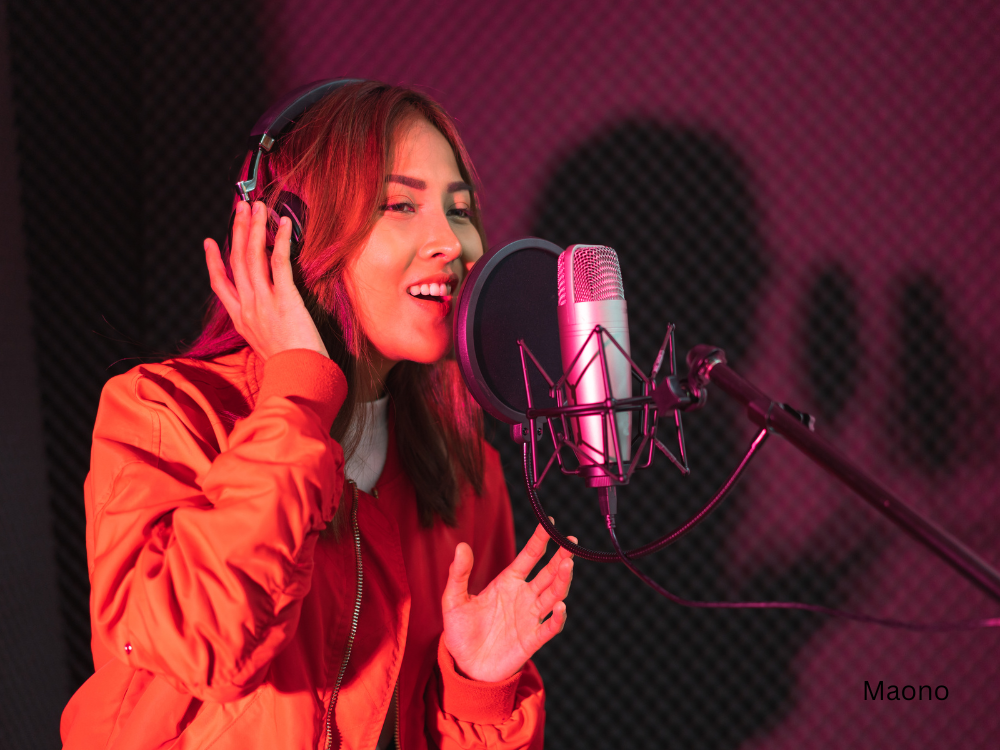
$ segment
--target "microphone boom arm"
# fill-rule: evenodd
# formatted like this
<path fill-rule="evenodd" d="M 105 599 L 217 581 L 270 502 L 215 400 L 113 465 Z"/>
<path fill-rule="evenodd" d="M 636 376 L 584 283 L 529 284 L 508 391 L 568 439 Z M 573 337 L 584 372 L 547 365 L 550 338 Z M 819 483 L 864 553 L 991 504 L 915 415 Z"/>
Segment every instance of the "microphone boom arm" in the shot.
<path fill-rule="evenodd" d="M 894 523 L 936 554 L 953 568 L 996 601 L 1000 601 L 1000 572 L 954 536 L 906 504 L 873 479 L 839 450 L 812 431 L 811 418 L 773 400 L 727 365 L 723 350 L 706 345 L 698 345 L 688 353 L 687 360 L 690 370 L 686 385 L 692 395 L 703 398 L 704 386 L 710 382 L 746 407 L 748 419 L 759 427 L 780 434 L 801 452 L 838 479 Z"/>

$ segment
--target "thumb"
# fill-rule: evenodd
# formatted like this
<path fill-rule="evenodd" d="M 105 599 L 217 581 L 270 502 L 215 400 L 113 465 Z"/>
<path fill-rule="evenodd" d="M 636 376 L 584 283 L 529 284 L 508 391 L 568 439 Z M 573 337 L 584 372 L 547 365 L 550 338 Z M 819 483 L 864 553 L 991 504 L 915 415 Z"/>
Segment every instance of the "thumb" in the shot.
<path fill-rule="evenodd" d="M 473 565 L 473 554 L 470 546 L 463 542 L 456 546 L 454 559 L 449 568 L 449 574 L 442 598 L 443 611 L 447 612 L 465 603 L 468 599 L 468 581 Z"/>

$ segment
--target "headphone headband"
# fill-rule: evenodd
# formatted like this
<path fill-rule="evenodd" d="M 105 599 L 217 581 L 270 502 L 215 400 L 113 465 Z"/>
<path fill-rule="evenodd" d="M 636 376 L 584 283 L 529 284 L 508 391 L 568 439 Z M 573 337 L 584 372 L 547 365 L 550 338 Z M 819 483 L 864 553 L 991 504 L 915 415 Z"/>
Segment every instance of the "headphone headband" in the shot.
<path fill-rule="evenodd" d="M 236 184 L 236 189 L 241 199 L 249 202 L 257 188 L 258 172 L 260 161 L 264 153 L 269 153 L 275 142 L 285 129 L 297 119 L 310 107 L 331 92 L 347 84 L 358 83 L 363 79 L 333 79 L 324 81 L 316 81 L 300 87 L 290 92 L 268 109 L 260 118 L 252 129 L 250 136 L 256 147 L 248 178 Z"/>
<path fill-rule="evenodd" d="M 315 81 L 300 87 L 288 93 L 268 109 L 259 119 L 250 133 L 251 138 L 264 135 L 276 139 L 287 125 L 300 116 L 304 111 L 334 90 L 348 84 L 362 82 L 362 79 L 333 79 L 324 81 Z"/>

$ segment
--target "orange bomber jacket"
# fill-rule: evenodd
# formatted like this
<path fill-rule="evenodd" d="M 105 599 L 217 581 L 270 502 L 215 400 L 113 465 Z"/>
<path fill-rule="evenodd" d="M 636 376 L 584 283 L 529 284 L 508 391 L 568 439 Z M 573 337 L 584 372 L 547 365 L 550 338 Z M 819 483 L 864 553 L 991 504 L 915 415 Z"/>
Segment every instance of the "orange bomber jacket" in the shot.
<path fill-rule="evenodd" d="M 461 676 L 442 642 L 441 598 L 456 543 L 469 542 L 476 557 L 469 590 L 480 591 L 515 556 L 511 511 L 497 453 L 486 445 L 484 493 L 464 492 L 455 529 L 438 521 L 429 530 L 418 525 L 414 488 L 400 468 L 391 431 L 386 465 L 372 495 L 358 492 L 357 507 L 343 473 L 343 452 L 328 433 L 347 392 L 343 374 L 330 360 L 306 349 L 283 352 L 264 363 L 249 349 L 209 362 L 180 359 L 136 368 L 109 381 L 103 392 L 94 431 L 91 469 L 85 485 L 94 675 L 74 694 L 63 713 L 60 732 L 66 749 L 237 748 L 241 749 L 374 748 L 398 682 L 398 740 L 402 749 L 542 748 L 545 692 L 532 663 L 503 683 L 480 683 Z M 320 534 L 341 502 L 347 520 L 340 535 Z M 358 607 L 358 547 L 362 586 Z"/>

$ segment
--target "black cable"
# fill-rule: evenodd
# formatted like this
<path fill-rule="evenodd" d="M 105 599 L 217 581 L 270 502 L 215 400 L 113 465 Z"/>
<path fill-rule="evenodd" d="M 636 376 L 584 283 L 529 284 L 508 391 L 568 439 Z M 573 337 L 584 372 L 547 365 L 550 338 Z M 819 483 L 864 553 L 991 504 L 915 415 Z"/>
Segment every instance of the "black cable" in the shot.
<path fill-rule="evenodd" d="M 631 560 L 658 550 L 682 537 L 699 523 L 727 496 L 767 437 L 768 431 L 764 429 L 755 437 L 743 459 L 712 499 L 696 514 L 680 527 L 653 542 L 632 550 L 623 550 L 614 531 L 614 516 L 605 516 L 615 553 L 609 553 L 592 550 L 571 542 L 557 530 L 546 515 L 531 481 L 529 462 L 529 447 L 526 443 L 523 450 L 523 463 L 525 482 L 531 504 L 537 518 L 549 536 L 565 549 L 584 559 L 597 562 L 621 562 L 646 585 L 675 604 L 691 608 L 714 609 L 783 609 L 805 611 L 861 622 L 920 632 L 945 632 L 1000 627 L 1000 617 L 994 618 L 936 623 L 915 623 L 873 616 L 798 602 L 708 602 L 687 600 L 669 591 L 639 570 Z"/>
<path fill-rule="evenodd" d="M 686 534 L 705 518 L 729 493 L 767 437 L 768 432 L 765 428 L 756 435 L 743 459 L 712 499 L 696 514 L 681 526 L 664 536 L 645 545 L 623 553 L 627 558 L 632 559 L 650 554 L 676 541 Z M 531 504 L 537 518 L 549 536 L 561 546 L 575 555 L 587 560 L 596 562 L 613 563 L 621 561 L 618 554 L 591 550 L 574 543 L 561 534 L 549 520 L 538 498 L 532 483 L 529 465 L 529 445 L 525 444 L 523 450 L 523 463 L 525 483 Z"/>
<path fill-rule="evenodd" d="M 676 604 L 692 608 L 733 609 L 789 609 L 806 611 L 889 627 L 922 632 L 941 632 L 967 630 L 982 628 L 1000 627 L 1000 617 L 985 619 L 936 623 L 915 623 L 871 616 L 821 606 L 795 602 L 707 602 L 687 600 L 670 592 L 638 569 L 621 548 L 614 529 L 614 518 L 606 515 L 606 524 L 619 561 L 625 564 L 633 574 L 659 594 Z"/>

